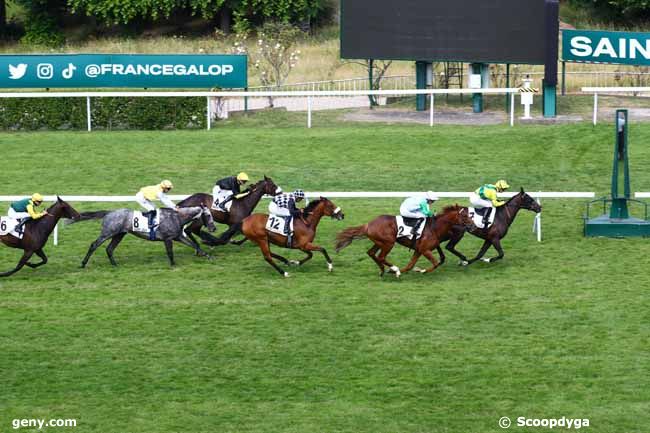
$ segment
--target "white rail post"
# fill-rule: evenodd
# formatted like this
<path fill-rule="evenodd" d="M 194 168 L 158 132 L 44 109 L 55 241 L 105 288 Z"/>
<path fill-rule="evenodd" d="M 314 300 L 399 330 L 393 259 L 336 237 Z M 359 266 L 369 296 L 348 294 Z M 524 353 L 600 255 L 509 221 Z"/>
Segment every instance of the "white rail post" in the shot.
<path fill-rule="evenodd" d="M 433 127 L 434 123 L 434 95 L 433 91 L 430 95 L 430 127 Z"/>
<path fill-rule="evenodd" d="M 58 244 L 58 222 L 55 226 L 53 234 L 53 242 L 54 246 L 57 246 Z"/>
<path fill-rule="evenodd" d="M 91 110 L 91 104 L 89 95 L 86 99 L 87 105 L 87 131 L 90 132 L 91 132 L 92 127 Z"/>
<path fill-rule="evenodd" d="M 540 242 L 542 241 L 541 224 L 541 212 L 537 214 L 536 215 L 534 219 L 533 229 L 534 233 L 535 231 L 537 235 L 537 241 Z M 541 206 L 541 199 L 538 197 L 536 200 L 539 205 Z"/>
<path fill-rule="evenodd" d="M 513 127 L 514 125 L 514 113 L 515 97 L 515 93 L 513 92 L 511 93 L 510 108 L 510 126 Z"/>
<path fill-rule="evenodd" d="M 594 102 L 593 121 L 593 122 L 594 127 L 597 123 L 597 119 L 598 101 L 598 94 L 596 93 L 594 93 Z"/>
<path fill-rule="evenodd" d="M 312 97 L 310 96 L 309 95 L 307 99 L 308 105 L 308 110 L 307 127 L 310 128 L 312 127 Z"/>
<path fill-rule="evenodd" d="M 211 111 L 210 98 L 209 96 L 205 99 L 207 99 L 207 130 L 211 130 Z"/>

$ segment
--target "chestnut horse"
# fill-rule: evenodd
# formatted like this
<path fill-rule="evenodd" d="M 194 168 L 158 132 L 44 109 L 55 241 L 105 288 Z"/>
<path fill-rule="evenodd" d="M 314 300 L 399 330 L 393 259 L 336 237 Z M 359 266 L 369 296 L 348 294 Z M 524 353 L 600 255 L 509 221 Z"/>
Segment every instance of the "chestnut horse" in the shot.
<path fill-rule="evenodd" d="M 323 254 L 327 262 L 329 272 L 333 269 L 332 260 L 324 248 L 313 243 L 318 225 L 323 216 L 329 216 L 337 220 L 344 220 L 344 215 L 340 208 L 326 198 L 322 198 L 312 201 L 303 211 L 303 216 L 294 218 L 294 228 L 293 239 L 291 249 L 298 249 L 306 253 L 306 257 L 299 261 L 291 261 L 270 251 L 270 243 L 287 249 L 287 237 L 276 233 L 271 233 L 266 230 L 268 215 L 264 214 L 254 214 L 244 219 L 242 226 L 242 231 L 246 238 L 259 246 L 266 261 L 277 271 L 286 278 L 290 275 L 274 263 L 273 258 L 281 261 L 286 265 L 290 264 L 301 265 L 310 260 L 313 255 L 313 251 L 318 251 Z"/>
<path fill-rule="evenodd" d="M 416 269 L 416 271 L 424 273 L 432 272 L 444 262 L 444 254 L 439 264 L 436 260 L 432 252 L 434 248 L 441 254 L 440 243 L 452 230 L 473 230 L 475 227 L 466 208 L 455 205 L 445 207 L 441 213 L 432 218 L 427 218 L 421 236 L 415 244 L 414 253 L 406 268 L 400 269 L 386 260 L 387 256 L 393 248 L 396 242 L 409 248 L 413 246 L 412 240 L 406 237 L 397 238 L 397 225 L 395 216 L 383 215 L 376 218 L 368 223 L 361 226 L 348 228 L 336 236 L 336 251 L 338 252 L 349 245 L 354 239 L 368 238 L 375 244 L 366 252 L 380 268 L 380 276 L 384 275 L 386 266 L 399 278 L 402 273 L 407 272 L 413 269 L 418 259 L 423 255 L 431 262 L 432 266 L 427 269 Z"/>
<path fill-rule="evenodd" d="M 26 265 L 31 268 L 35 268 L 47 264 L 48 258 L 42 250 L 52 232 L 56 226 L 60 218 L 78 219 L 81 215 L 66 202 L 57 196 L 57 200 L 55 204 L 49 207 L 46 215 L 36 220 L 27 221 L 24 226 L 23 238 L 19 239 L 9 234 L 0 236 L 0 241 L 11 248 L 23 249 L 24 253 L 17 265 L 13 270 L 4 273 L 0 273 L 0 277 L 7 277 L 17 272 Z M 41 262 L 33 264 L 28 261 L 34 253 L 41 259 Z"/>

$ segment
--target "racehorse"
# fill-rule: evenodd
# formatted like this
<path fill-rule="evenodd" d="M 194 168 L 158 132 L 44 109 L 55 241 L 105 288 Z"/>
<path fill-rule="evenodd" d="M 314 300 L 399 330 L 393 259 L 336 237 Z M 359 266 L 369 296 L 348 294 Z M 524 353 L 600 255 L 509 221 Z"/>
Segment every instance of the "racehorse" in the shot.
<path fill-rule="evenodd" d="M 468 231 L 473 235 L 485 240 L 476 258 L 469 260 L 461 253 L 454 248 L 465 235 L 465 231 L 457 229 L 453 230 L 440 241 L 443 242 L 449 240 L 445 248 L 461 259 L 460 265 L 466 266 L 479 260 L 489 263 L 502 259 L 504 254 L 501 244 L 501 240 L 505 237 L 519 210 L 524 209 L 539 213 L 542 209 L 541 205 L 538 203 L 521 188 L 520 192 L 511 198 L 503 205 L 497 208 L 493 223 L 487 231 L 480 228 L 476 228 Z M 482 259 L 490 246 L 494 246 L 498 253 L 497 257 Z M 444 260 L 444 255 L 440 249 L 441 260 Z"/>
<path fill-rule="evenodd" d="M 183 232 L 183 227 L 191 221 L 198 220 L 212 231 L 216 230 L 209 208 L 202 206 L 181 208 L 176 210 L 163 208 L 158 210 L 160 217 L 160 222 L 155 231 L 155 240 L 164 242 L 171 266 L 175 265 L 173 253 L 173 241 L 177 241 L 194 249 L 198 255 L 210 258 L 208 254 L 201 250 L 197 244 L 186 237 Z M 96 219 L 103 219 L 101 232 L 99 236 L 91 245 L 81 265 L 82 269 L 86 266 L 91 256 L 100 245 L 110 238 L 112 242 L 105 248 L 111 264 L 117 267 L 113 252 L 128 232 L 142 239 L 149 240 L 148 232 L 133 231 L 133 209 L 121 209 L 113 211 L 106 211 L 86 212 L 81 214 L 79 219 L 68 222 L 73 223 Z"/>
<path fill-rule="evenodd" d="M 48 213 L 39 219 L 27 221 L 23 227 L 23 238 L 19 239 L 9 234 L 0 236 L 0 241 L 11 248 L 18 248 L 23 249 L 24 253 L 17 265 L 11 272 L 0 273 L 0 277 L 7 277 L 19 271 L 22 267 L 26 265 L 31 268 L 36 268 L 46 264 L 48 259 L 42 249 L 48 240 L 49 236 L 56 226 L 60 218 L 64 218 L 75 219 L 80 217 L 79 213 L 66 202 L 57 196 L 57 201 L 45 211 Z M 34 264 L 27 262 L 34 253 L 41 258 L 41 262 Z"/>
<path fill-rule="evenodd" d="M 213 236 L 201 231 L 201 224 L 197 222 L 191 224 L 185 228 L 185 233 L 195 242 L 193 235 L 197 235 L 208 245 L 213 246 L 226 244 L 234 235 L 241 231 L 241 223 L 243 219 L 250 215 L 264 195 L 276 195 L 282 191 L 273 181 L 264 175 L 264 179 L 250 186 L 247 190 L 249 193 L 245 196 L 239 199 L 233 197 L 231 207 L 229 212 L 223 212 L 213 208 L 213 197 L 211 194 L 199 193 L 193 195 L 178 203 L 179 207 L 197 206 L 202 205 L 210 209 L 215 222 L 228 225 L 228 229 L 218 237 Z M 242 240 L 234 243 L 239 244 L 243 243 L 246 239 Z"/>
<path fill-rule="evenodd" d="M 266 230 L 266 226 L 269 216 L 265 214 L 254 214 L 244 219 L 242 226 L 242 231 L 246 238 L 259 246 L 266 261 L 283 276 L 288 277 L 288 273 L 274 263 L 273 258 L 281 261 L 286 265 L 291 264 L 302 265 L 311 259 L 315 250 L 323 254 L 327 262 L 329 272 L 333 269 L 332 260 L 324 248 L 313 243 L 319 222 L 323 216 L 329 216 L 337 220 L 344 220 L 344 215 L 340 208 L 326 198 L 321 197 L 308 204 L 304 209 L 302 217 L 294 217 L 294 231 L 291 249 L 299 249 L 307 254 L 301 261 L 291 261 L 270 251 L 270 243 L 287 248 L 287 237 L 276 233 L 271 233 Z"/>
<path fill-rule="evenodd" d="M 453 230 L 458 230 L 462 231 L 474 229 L 475 227 L 466 208 L 457 205 L 445 207 L 441 213 L 432 218 L 427 218 L 421 236 L 415 243 L 413 256 L 407 266 L 401 269 L 387 261 L 386 257 L 393 248 L 396 242 L 409 248 L 413 247 L 413 241 L 406 237 L 397 237 L 397 225 L 395 216 L 387 215 L 382 215 L 362 226 L 347 228 L 336 236 L 336 248 L 337 252 L 350 245 L 352 241 L 358 239 L 369 238 L 374 244 L 367 252 L 380 269 L 380 276 L 384 275 L 386 266 L 399 278 L 402 273 L 410 271 L 415 265 L 418 259 L 423 255 L 431 262 L 432 266 L 427 269 L 415 268 L 417 272 L 427 273 L 432 272 L 444 262 L 444 254 L 438 264 L 432 252 L 434 248 L 441 254 L 440 241 Z"/>

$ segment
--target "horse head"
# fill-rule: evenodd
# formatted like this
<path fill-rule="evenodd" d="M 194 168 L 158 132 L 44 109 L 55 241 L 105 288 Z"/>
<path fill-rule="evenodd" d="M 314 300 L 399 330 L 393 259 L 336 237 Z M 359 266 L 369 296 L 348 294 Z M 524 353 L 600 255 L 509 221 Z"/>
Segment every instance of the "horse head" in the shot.
<path fill-rule="evenodd" d="M 522 187 L 519 193 L 512 198 L 519 197 L 519 208 L 526 209 L 537 213 L 541 212 L 542 208 L 540 204 L 536 200 L 526 193 Z"/>
<path fill-rule="evenodd" d="M 329 216 L 339 221 L 344 219 L 344 214 L 340 207 L 336 206 L 333 202 L 326 198 L 320 196 L 320 200 L 324 206 L 324 215 Z"/>
<path fill-rule="evenodd" d="M 200 215 L 202 223 L 210 232 L 214 232 L 216 229 L 212 215 L 212 214 L 209 208 L 203 205 L 201 205 L 201 215 Z"/>
<path fill-rule="evenodd" d="M 63 200 L 57 195 L 57 199 L 56 203 L 49 208 L 48 213 L 51 209 L 54 213 L 55 207 L 59 210 L 61 217 L 73 220 L 78 220 L 81 216 L 72 206 Z"/>
<path fill-rule="evenodd" d="M 273 180 L 265 175 L 262 183 L 264 188 L 264 194 L 274 196 L 281 193 L 282 189 L 273 182 Z"/>

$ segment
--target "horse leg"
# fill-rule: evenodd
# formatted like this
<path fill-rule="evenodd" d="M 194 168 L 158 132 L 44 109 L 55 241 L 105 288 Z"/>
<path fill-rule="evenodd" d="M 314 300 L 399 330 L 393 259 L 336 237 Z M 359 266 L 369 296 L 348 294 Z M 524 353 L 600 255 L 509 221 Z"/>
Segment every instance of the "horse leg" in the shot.
<path fill-rule="evenodd" d="M 292 264 L 296 264 L 291 261 L 280 255 L 271 252 L 271 257 L 282 262 L 286 265 Z"/>
<path fill-rule="evenodd" d="M 243 239 L 239 240 L 231 240 L 230 243 L 234 245 L 240 246 L 247 241 L 247 238 L 245 236 Z"/>
<path fill-rule="evenodd" d="M 467 257 L 462 254 L 462 253 L 455 249 L 455 246 L 462 240 L 463 236 L 461 233 L 461 236 L 453 236 L 447 243 L 445 248 L 460 259 L 460 265 L 465 265 L 469 264 Z"/>
<path fill-rule="evenodd" d="M 423 254 L 432 264 L 432 267 L 425 270 L 425 273 L 429 273 L 434 271 L 440 264 L 436 261 L 435 257 L 432 252 L 433 251 L 424 251 Z"/>
<path fill-rule="evenodd" d="M 175 266 L 174 256 L 173 251 L 173 241 L 170 239 L 165 239 L 164 242 L 166 250 L 170 263 L 171 266 Z"/>
<path fill-rule="evenodd" d="M 482 258 L 485 254 L 492 244 L 490 240 L 485 240 L 484 243 L 476 257 L 468 261 L 468 265 L 473 263 Z"/>
<path fill-rule="evenodd" d="M 120 233 L 112 237 L 111 242 L 110 242 L 106 249 L 106 252 L 108 256 L 110 262 L 113 266 L 117 266 L 117 264 L 114 258 L 113 253 L 114 251 L 125 236 L 127 234 L 125 231 L 124 233 Z"/>
<path fill-rule="evenodd" d="M 380 246 L 381 251 L 379 255 L 377 256 L 377 260 L 384 265 L 389 267 L 389 271 L 395 273 L 397 278 L 400 278 L 401 272 L 399 268 L 386 260 L 386 258 L 392 249 L 395 243 L 391 243 Z"/>
<path fill-rule="evenodd" d="M 195 250 L 197 256 L 211 258 L 211 256 L 201 249 L 198 243 L 194 242 L 187 237 L 186 237 L 182 235 L 177 238 L 173 239 L 174 240 Z"/>
<path fill-rule="evenodd" d="M 409 270 L 413 269 L 419 258 L 421 257 L 422 253 L 416 250 L 415 250 L 413 255 L 407 266 L 400 270 L 401 273 L 405 273 L 411 271 Z M 417 267 L 416 270 L 417 272 L 421 272 L 420 271 Z"/>
<path fill-rule="evenodd" d="M 241 230 L 242 223 L 237 223 L 232 225 L 224 232 L 217 239 L 216 237 L 217 241 L 220 245 L 224 245 L 226 244 L 230 241 L 233 236 L 242 231 Z"/>
<path fill-rule="evenodd" d="M 97 248 L 104 242 L 112 236 L 109 235 L 101 234 L 90 246 L 88 251 L 81 264 L 81 268 L 85 268 L 90 258 Z"/>
<path fill-rule="evenodd" d="M 368 256 L 372 258 L 372 259 L 377 265 L 380 269 L 380 276 L 383 276 L 385 272 L 385 267 L 382 262 L 381 262 L 377 259 L 376 254 L 380 249 L 380 247 L 376 244 L 374 244 L 367 252 Z"/>
<path fill-rule="evenodd" d="M 328 267 L 328 271 L 331 272 L 333 269 L 333 264 L 331 259 L 325 248 L 322 247 L 311 243 L 307 243 L 301 250 L 307 253 L 310 252 L 317 251 L 321 252 L 324 256 L 327 262 Z M 311 256 L 306 257 L 304 261 L 311 259 Z"/>
<path fill-rule="evenodd" d="M 196 234 L 200 236 L 200 232 L 201 226 L 198 222 L 191 222 L 193 223 L 189 225 L 183 230 L 185 234 L 193 243 L 198 245 L 198 242 L 194 236 L 194 234 Z"/>
<path fill-rule="evenodd" d="M 24 267 L 24 266 L 28 261 L 33 254 L 33 251 L 24 251 L 23 255 L 14 269 L 10 271 L 4 273 L 0 273 L 0 277 L 7 277 L 17 272 Z"/>
<path fill-rule="evenodd" d="M 500 243 L 500 239 L 495 239 L 492 243 L 492 244 L 497 251 L 498 252 L 498 256 L 487 259 L 483 259 L 483 261 L 487 261 L 485 262 L 490 263 L 500 260 L 504 257 L 504 253 L 503 248 L 502 248 Z"/>
<path fill-rule="evenodd" d="M 446 260 L 446 258 L 444 252 L 443 252 L 441 247 L 440 244 L 436 247 L 436 249 L 439 255 L 439 265 L 442 265 Z"/>
<path fill-rule="evenodd" d="M 261 240 L 254 240 L 258 244 L 265 259 L 274 269 L 284 277 L 288 277 L 290 275 L 282 269 L 278 266 L 277 266 L 273 260 L 271 251 L 270 250 L 270 246 L 266 238 Z"/>
<path fill-rule="evenodd" d="M 46 264 L 48 261 L 48 259 L 42 249 L 40 249 L 34 252 L 38 257 L 39 257 L 43 260 L 42 261 L 38 263 L 34 264 L 28 262 L 24 264 L 31 268 L 36 268 Z"/>
<path fill-rule="evenodd" d="M 306 253 L 306 257 L 299 261 L 298 264 L 300 266 L 307 262 L 308 261 L 313 257 L 313 253 L 310 251 L 303 251 Z"/>

